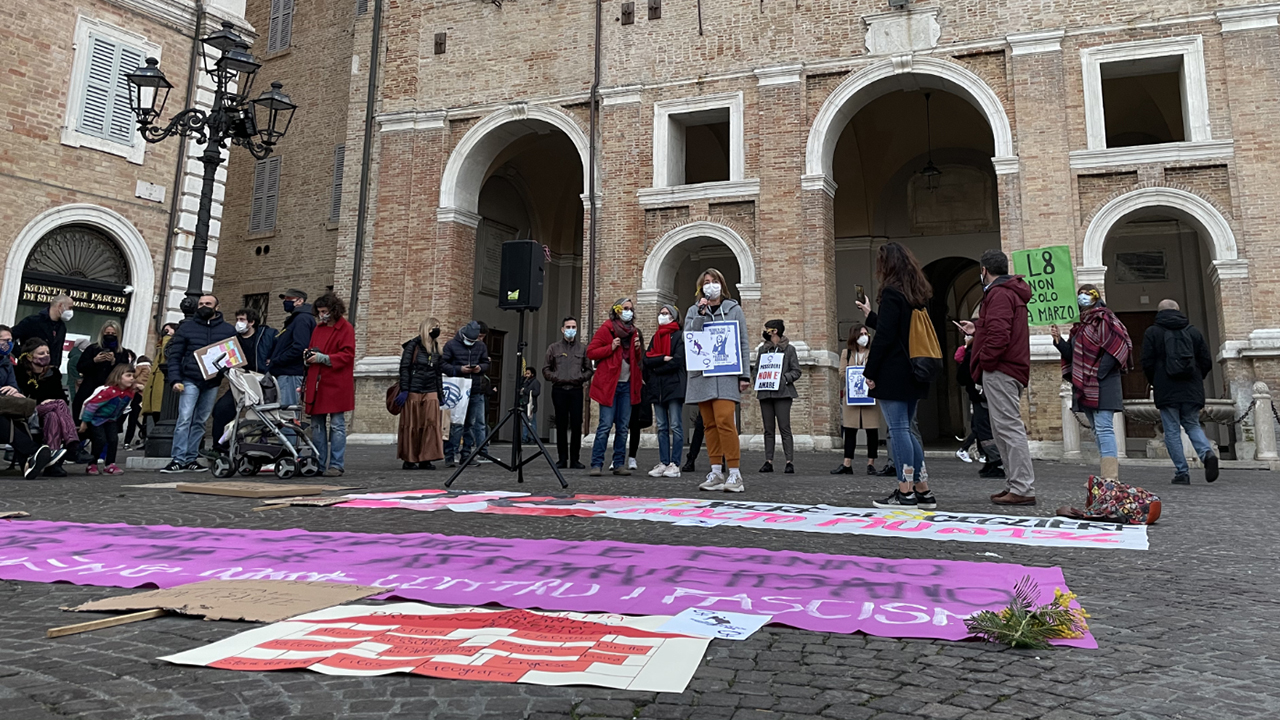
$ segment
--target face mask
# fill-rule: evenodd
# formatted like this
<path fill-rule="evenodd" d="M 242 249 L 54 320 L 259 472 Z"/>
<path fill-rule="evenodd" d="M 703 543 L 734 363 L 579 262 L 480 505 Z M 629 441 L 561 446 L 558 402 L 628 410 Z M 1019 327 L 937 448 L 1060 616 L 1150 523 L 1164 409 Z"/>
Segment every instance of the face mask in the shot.
<path fill-rule="evenodd" d="M 866 347 L 869 343 L 869 337 L 865 335 L 861 335 L 863 336 L 858 337 L 856 342 L 859 346 Z"/>
<path fill-rule="evenodd" d="M 205 306 L 197 307 L 196 316 L 204 321 L 212 318 L 215 312 L 212 307 Z"/>
<path fill-rule="evenodd" d="M 703 285 L 703 294 L 708 299 L 715 299 L 719 297 L 721 292 L 721 287 L 719 283 L 713 283 L 707 283 Z"/>
<path fill-rule="evenodd" d="M 46 356 L 42 357 L 32 357 L 32 363 L 36 366 L 41 367 L 48 366 L 50 363 L 51 356 Z"/>
<path fill-rule="evenodd" d="M 469 347 L 473 346 L 476 342 L 476 340 L 472 340 L 464 337 L 462 340 L 465 346 Z"/>
<path fill-rule="evenodd" d="M 11 352 L 12 348 L 12 342 L 8 341 L 0 341 L 0 356 L 7 355 Z"/>
<path fill-rule="evenodd" d="M 67 310 L 62 313 L 60 317 L 63 322 L 70 322 L 74 316 L 74 312 L 71 310 Z"/>
<path fill-rule="evenodd" d="M 331 314 L 327 313 L 320 313 L 318 316 L 319 321 L 327 324 L 331 318 Z"/>
<path fill-rule="evenodd" d="M 440 334 L 440 328 L 437 327 L 430 329 L 429 336 L 432 339 L 436 339 Z"/>
<path fill-rule="evenodd" d="M 118 344 L 118 338 L 113 335 L 103 336 L 103 348 L 110 349 L 114 350 Z"/>
<path fill-rule="evenodd" d="M 672 321 L 671 315 L 667 314 L 660 314 L 658 317 L 658 321 L 660 325 L 670 324 Z"/>
<path fill-rule="evenodd" d="M 1078 304 L 1082 307 L 1087 307 L 1091 305 L 1092 301 L 1092 296 L 1088 294 L 1082 293 L 1077 296 Z"/>
<path fill-rule="evenodd" d="M 577 328 L 569 328 L 564 330 L 564 336 L 566 340 L 571 341 L 575 339 L 577 334 Z"/>
<path fill-rule="evenodd" d="M 765 329 L 762 333 L 763 340 L 767 342 L 772 341 L 772 336 L 769 330 Z"/>
<path fill-rule="evenodd" d="M 621 312 L 620 317 L 622 321 L 628 323 L 632 321 L 634 314 L 632 310 L 626 309 Z"/>
<path fill-rule="evenodd" d="M 244 334 L 248 329 L 248 325 L 246 321 L 237 321 L 235 325 L 236 332 L 240 334 Z"/>
<path fill-rule="evenodd" d="M 295 301 L 291 300 L 285 300 L 283 303 L 283 307 L 286 313 L 292 313 L 295 308 Z"/>

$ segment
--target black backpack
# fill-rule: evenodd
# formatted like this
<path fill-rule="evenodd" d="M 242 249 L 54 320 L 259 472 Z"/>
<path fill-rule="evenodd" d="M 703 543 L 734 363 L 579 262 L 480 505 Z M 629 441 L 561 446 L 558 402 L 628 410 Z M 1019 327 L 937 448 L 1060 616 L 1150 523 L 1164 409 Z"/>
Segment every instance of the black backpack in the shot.
<path fill-rule="evenodd" d="M 1195 379 L 1197 368 L 1192 337 L 1188 329 L 1184 328 L 1179 330 L 1166 329 L 1164 336 L 1166 373 L 1169 378 L 1177 380 Z"/>

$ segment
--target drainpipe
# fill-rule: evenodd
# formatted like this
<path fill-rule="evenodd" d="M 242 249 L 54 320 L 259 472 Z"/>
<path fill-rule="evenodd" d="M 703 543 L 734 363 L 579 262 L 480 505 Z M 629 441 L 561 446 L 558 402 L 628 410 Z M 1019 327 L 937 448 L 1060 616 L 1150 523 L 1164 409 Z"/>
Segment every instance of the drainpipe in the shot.
<path fill-rule="evenodd" d="M 599 88 L 601 72 L 602 0 L 595 0 L 595 28 L 594 67 L 593 80 L 590 91 L 590 126 L 588 167 L 589 235 L 588 288 L 588 330 L 595 331 L 597 255 L 597 205 L 595 172 L 596 168 Z"/>
<path fill-rule="evenodd" d="M 186 159 L 187 139 L 181 138 L 179 155 L 176 163 L 169 218 L 167 225 L 161 275 L 161 292 L 153 319 L 155 329 L 158 334 L 162 324 L 162 318 L 166 311 L 170 263 L 180 210 L 180 203 L 182 195 L 182 183 Z M 183 107 L 191 107 L 198 81 L 198 70 L 200 63 L 201 35 L 206 12 L 202 0 L 195 0 L 196 16 L 189 61 L 189 74 L 185 101 Z"/>
<path fill-rule="evenodd" d="M 368 212 L 369 190 L 369 179 L 371 168 L 371 152 L 375 119 L 376 91 L 378 74 L 381 31 L 382 0 L 373 0 L 373 22 L 369 68 L 369 78 L 365 112 L 365 124 L 359 186 L 359 195 L 353 264 L 352 285 L 348 313 L 349 317 L 356 321 L 362 275 L 363 253 Z"/>

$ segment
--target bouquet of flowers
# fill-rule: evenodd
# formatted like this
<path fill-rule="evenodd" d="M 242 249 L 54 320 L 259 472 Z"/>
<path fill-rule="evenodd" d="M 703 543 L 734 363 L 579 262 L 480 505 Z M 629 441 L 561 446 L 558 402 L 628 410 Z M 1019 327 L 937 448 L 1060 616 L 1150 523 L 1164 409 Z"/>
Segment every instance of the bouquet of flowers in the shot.
<path fill-rule="evenodd" d="M 1014 598 L 1010 605 L 999 612 L 983 611 L 974 614 L 965 620 L 967 630 L 974 635 L 989 642 L 1004 644 L 1014 648 L 1045 649 L 1050 648 L 1049 639 L 1082 638 L 1088 630 L 1087 620 L 1090 616 L 1078 603 L 1072 607 L 1077 594 L 1056 588 L 1053 601 L 1036 607 L 1041 588 L 1027 575 L 1014 587 Z"/>

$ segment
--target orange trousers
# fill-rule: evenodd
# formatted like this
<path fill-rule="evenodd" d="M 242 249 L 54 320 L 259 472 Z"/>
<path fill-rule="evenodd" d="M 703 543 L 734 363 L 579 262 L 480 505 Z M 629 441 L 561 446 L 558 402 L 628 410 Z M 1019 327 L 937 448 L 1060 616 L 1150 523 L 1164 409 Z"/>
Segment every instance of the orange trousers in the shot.
<path fill-rule="evenodd" d="M 727 468 L 740 468 L 740 449 L 739 436 L 735 418 L 737 403 L 731 400 L 718 399 L 698 403 L 699 410 L 703 423 L 708 455 L 712 462 L 723 457 Z"/>

